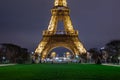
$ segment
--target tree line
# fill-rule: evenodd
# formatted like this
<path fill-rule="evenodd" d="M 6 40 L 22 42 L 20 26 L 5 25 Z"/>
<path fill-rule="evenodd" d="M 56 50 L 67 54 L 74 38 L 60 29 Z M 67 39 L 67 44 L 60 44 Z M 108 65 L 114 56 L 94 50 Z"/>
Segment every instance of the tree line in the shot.
<path fill-rule="evenodd" d="M 90 53 L 91 57 L 91 59 L 97 62 L 98 58 L 100 58 L 102 64 L 103 63 L 115 63 L 113 64 L 119 63 L 120 59 L 120 40 L 113 40 L 105 44 L 105 46 L 100 49 L 94 48 L 89 49 L 88 52 Z"/>
<path fill-rule="evenodd" d="M 22 48 L 19 46 L 14 44 L 8 43 L 4 43 L 0 44 L 0 63 L 25 63 L 25 61 L 27 61 L 29 57 L 29 54 L 28 49 L 24 48 Z"/>

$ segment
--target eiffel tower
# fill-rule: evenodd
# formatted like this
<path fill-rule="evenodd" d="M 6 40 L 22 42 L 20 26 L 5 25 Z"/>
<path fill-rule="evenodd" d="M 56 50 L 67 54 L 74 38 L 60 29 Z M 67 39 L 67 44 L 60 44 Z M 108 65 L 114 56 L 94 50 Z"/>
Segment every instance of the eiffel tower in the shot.
<path fill-rule="evenodd" d="M 34 55 L 36 55 L 34 56 L 38 55 L 42 58 L 40 59 L 45 59 L 48 55 L 49 52 L 53 49 L 59 47 L 63 47 L 68 49 L 72 52 L 74 56 L 86 54 L 86 50 L 81 42 L 78 37 L 78 31 L 76 30 L 74 30 L 71 19 L 70 18 L 70 11 L 67 5 L 67 1 L 65 0 L 55 0 L 54 2 L 54 6 L 51 11 L 52 14 L 51 19 L 49 24 L 48 29 L 43 31 L 43 37 L 35 51 Z M 64 29 L 62 32 L 61 30 L 57 30 L 58 22 L 59 22 L 62 21 L 64 25 Z"/>

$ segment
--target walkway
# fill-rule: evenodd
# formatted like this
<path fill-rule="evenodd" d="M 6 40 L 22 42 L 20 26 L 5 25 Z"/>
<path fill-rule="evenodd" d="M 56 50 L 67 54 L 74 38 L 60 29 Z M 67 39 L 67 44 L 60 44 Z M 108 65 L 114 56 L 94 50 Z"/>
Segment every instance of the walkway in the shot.
<path fill-rule="evenodd" d="M 120 63 L 119 65 L 115 64 L 101 64 L 104 65 L 111 66 L 120 67 Z"/>
<path fill-rule="evenodd" d="M 103 64 L 101 65 L 111 66 L 120 67 L 120 63 L 119 65 L 109 64 Z M 17 65 L 15 64 L 0 64 L 0 67 L 4 66 L 8 66 Z"/>
<path fill-rule="evenodd" d="M 7 66 L 16 65 L 14 64 L 0 64 L 0 68 L 2 66 Z"/>

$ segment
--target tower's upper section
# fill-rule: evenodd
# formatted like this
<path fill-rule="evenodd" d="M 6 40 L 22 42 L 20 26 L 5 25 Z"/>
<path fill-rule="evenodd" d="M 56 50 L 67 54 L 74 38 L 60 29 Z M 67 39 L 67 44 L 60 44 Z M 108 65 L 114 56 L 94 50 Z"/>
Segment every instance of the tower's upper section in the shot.
<path fill-rule="evenodd" d="M 65 0 L 55 0 L 54 5 L 55 6 L 63 6 L 67 7 L 67 1 Z"/>

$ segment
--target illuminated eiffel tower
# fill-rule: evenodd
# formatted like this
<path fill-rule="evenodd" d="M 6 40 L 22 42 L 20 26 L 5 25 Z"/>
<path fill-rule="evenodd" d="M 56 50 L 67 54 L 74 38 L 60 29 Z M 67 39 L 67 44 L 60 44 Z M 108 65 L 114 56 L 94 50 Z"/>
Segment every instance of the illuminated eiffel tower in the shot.
<path fill-rule="evenodd" d="M 48 29 L 43 31 L 43 37 L 35 51 L 34 55 L 38 55 L 42 58 L 40 59 L 45 59 L 48 55 L 49 52 L 53 49 L 59 47 L 63 47 L 68 49 L 72 52 L 74 56 L 86 54 L 86 50 L 81 42 L 78 37 L 78 31 L 76 30 L 74 30 L 71 19 L 70 18 L 70 11 L 67 5 L 67 1 L 65 0 L 55 0 L 54 2 L 54 6 L 51 11 L 52 15 L 48 28 Z M 57 26 L 58 22 L 59 22 L 62 21 L 64 25 L 64 29 L 63 31 L 57 30 Z"/>

